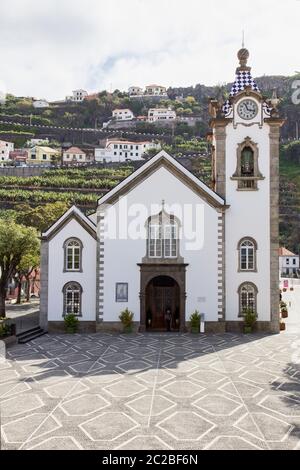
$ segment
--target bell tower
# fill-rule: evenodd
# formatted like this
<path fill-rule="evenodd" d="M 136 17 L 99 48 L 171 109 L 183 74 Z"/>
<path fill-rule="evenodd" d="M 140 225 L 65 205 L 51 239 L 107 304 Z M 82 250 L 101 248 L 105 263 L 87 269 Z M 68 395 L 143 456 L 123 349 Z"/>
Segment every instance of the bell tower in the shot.
<path fill-rule="evenodd" d="M 249 51 L 243 47 L 238 53 L 239 65 L 236 70 L 236 76 L 228 98 L 224 103 L 219 100 L 210 100 L 210 107 L 212 134 L 212 153 L 213 181 L 215 191 L 226 200 L 228 208 L 224 216 L 223 243 L 224 254 L 222 259 L 223 267 L 223 293 L 224 319 L 228 329 L 238 331 L 242 328 L 244 317 L 250 313 L 257 315 L 257 329 L 266 331 L 279 332 L 279 322 L 278 252 L 279 200 L 279 147 L 280 129 L 284 122 L 279 116 L 277 108 L 279 101 L 275 95 L 270 101 L 264 98 L 251 74 L 251 68 L 248 64 Z"/>

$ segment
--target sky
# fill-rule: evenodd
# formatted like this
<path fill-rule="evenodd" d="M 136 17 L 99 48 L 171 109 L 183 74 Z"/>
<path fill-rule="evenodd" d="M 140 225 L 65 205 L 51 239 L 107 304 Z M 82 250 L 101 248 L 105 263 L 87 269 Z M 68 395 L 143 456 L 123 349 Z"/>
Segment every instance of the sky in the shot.
<path fill-rule="evenodd" d="M 290 75 L 300 68 L 299 49 L 300 0 L 275 1 L 271 0 L 79 0 L 0 0 L 0 90 L 20 96 L 31 96 L 50 100 L 63 99 L 75 89 L 82 88 L 91 93 L 105 89 L 109 91 L 115 89 L 126 90 L 131 85 L 143 86 L 154 83 L 166 86 L 189 86 L 198 84 L 213 85 L 233 81 L 237 61 L 236 54 L 242 43 L 242 31 L 245 30 L 245 45 L 250 51 L 249 63 L 252 67 L 254 76 L 273 74 Z"/>

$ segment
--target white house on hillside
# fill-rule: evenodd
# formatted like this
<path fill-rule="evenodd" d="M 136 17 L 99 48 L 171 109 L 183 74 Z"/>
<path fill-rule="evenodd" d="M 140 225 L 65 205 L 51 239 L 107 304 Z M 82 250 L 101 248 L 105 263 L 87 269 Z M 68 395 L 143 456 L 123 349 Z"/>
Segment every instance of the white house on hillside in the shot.
<path fill-rule="evenodd" d="M 35 100 L 33 103 L 33 107 L 38 109 L 39 108 L 47 108 L 49 107 L 49 103 L 45 100 Z"/>
<path fill-rule="evenodd" d="M 150 85 L 146 86 L 145 93 L 146 95 L 151 96 L 163 96 L 167 97 L 167 94 L 166 87 L 153 84 L 155 85 Z"/>
<path fill-rule="evenodd" d="M 290 251 L 283 247 L 279 248 L 279 267 L 280 275 L 281 277 L 297 275 L 299 273 L 300 275 L 299 268 L 300 268 L 299 261 L 299 256 Z"/>
<path fill-rule="evenodd" d="M 4 161 L 9 159 L 9 156 L 10 152 L 14 150 L 14 143 L 5 141 L 4 140 L 0 140 L 0 161 Z"/>
<path fill-rule="evenodd" d="M 63 163 L 66 164 L 72 164 L 85 163 L 86 161 L 86 153 L 82 150 L 80 148 L 76 147 L 73 146 L 63 152 Z"/>
<path fill-rule="evenodd" d="M 151 141 L 139 142 L 111 140 L 113 141 L 107 140 L 105 148 L 95 148 L 95 162 L 118 162 L 133 161 L 142 160 L 144 153 L 151 149 L 160 149 L 160 144 Z"/>
<path fill-rule="evenodd" d="M 143 89 L 141 87 L 137 86 L 130 86 L 128 90 L 128 94 L 131 96 L 139 96 L 143 95 Z"/>
<path fill-rule="evenodd" d="M 48 229 L 42 235 L 41 262 L 41 291 L 40 318 L 41 326 L 49 331 L 64 331 L 64 317 L 71 313 L 79 319 L 79 331 L 101 331 L 122 330 L 119 314 L 127 308 L 134 314 L 134 327 L 140 331 L 167 331 L 170 322 L 172 331 L 186 331 L 190 326 L 190 317 L 196 310 L 203 315 L 206 332 L 239 332 L 243 330 L 245 314 L 251 311 L 257 315 L 256 330 L 276 333 L 280 330 L 278 274 L 279 209 L 278 205 L 279 185 L 279 149 L 280 129 L 284 122 L 279 116 L 276 103 L 265 100 L 251 74 L 251 68 L 246 64 L 250 53 L 244 48 L 237 53 L 240 62 L 229 98 L 224 102 L 221 110 L 219 100 L 210 101 L 213 155 L 213 173 L 211 186 L 207 185 L 163 149 L 99 199 L 94 214 L 88 217 L 73 206 Z M 115 141 L 113 151 L 131 153 L 128 142 Z"/>
<path fill-rule="evenodd" d="M 118 121 L 129 121 L 134 119 L 134 115 L 132 111 L 129 109 L 114 109 L 112 113 L 112 117 Z"/>
<path fill-rule="evenodd" d="M 82 89 L 78 89 L 73 91 L 71 96 L 67 96 L 66 99 L 66 101 L 78 102 L 82 102 L 88 95 L 88 93 L 87 91 Z"/>
<path fill-rule="evenodd" d="M 169 108 L 150 108 L 148 112 L 148 122 L 165 121 L 175 120 L 176 118 L 176 112 L 173 110 Z"/>

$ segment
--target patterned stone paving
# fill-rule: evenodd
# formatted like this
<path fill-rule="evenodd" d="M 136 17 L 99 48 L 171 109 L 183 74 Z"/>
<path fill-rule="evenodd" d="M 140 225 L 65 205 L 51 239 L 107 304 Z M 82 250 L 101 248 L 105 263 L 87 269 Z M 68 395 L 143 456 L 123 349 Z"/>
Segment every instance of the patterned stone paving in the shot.
<path fill-rule="evenodd" d="M 298 357 L 300 334 L 296 333 L 274 336 L 224 334 L 220 335 L 158 334 L 116 335 L 103 334 L 85 335 L 47 335 L 25 345 L 18 345 L 8 350 L 8 360 L 0 366 L 1 449 L 256 449 L 300 449 L 300 369 Z"/>

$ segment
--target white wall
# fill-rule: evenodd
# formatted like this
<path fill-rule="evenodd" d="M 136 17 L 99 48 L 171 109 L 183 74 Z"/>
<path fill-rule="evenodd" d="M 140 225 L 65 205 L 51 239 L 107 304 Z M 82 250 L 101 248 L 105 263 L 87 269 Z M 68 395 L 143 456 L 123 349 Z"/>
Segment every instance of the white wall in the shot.
<path fill-rule="evenodd" d="M 14 143 L 1 140 L 0 141 L 0 162 L 1 160 L 3 161 L 9 159 L 9 153 L 14 150 Z"/>
<path fill-rule="evenodd" d="M 96 241 L 75 219 L 71 219 L 49 243 L 48 300 L 48 321 L 63 321 L 63 295 L 62 290 L 64 285 L 68 282 L 75 281 L 81 284 L 83 290 L 82 297 L 82 317 L 78 317 L 80 321 L 96 321 Z M 82 264 L 83 272 L 63 272 L 64 268 L 64 253 L 63 244 L 69 237 L 75 237 L 82 241 L 83 246 L 82 255 Z"/>
<path fill-rule="evenodd" d="M 95 161 L 100 162 L 106 161 L 107 162 L 124 162 L 128 160 L 135 161 L 143 160 L 142 155 L 150 149 L 156 148 L 158 150 L 161 145 L 150 142 L 145 144 L 136 142 L 123 142 L 121 143 L 111 142 L 104 148 L 95 148 Z M 127 148 L 124 148 L 124 145 L 127 145 Z M 117 148 L 113 147 L 117 144 Z M 122 148 L 119 146 L 122 145 Z M 131 150 L 131 146 L 133 147 Z"/>
<path fill-rule="evenodd" d="M 204 245 L 195 251 L 188 250 L 186 246 L 186 239 L 180 241 L 180 255 L 184 258 L 184 262 L 189 264 L 186 275 L 186 319 L 196 309 L 206 313 L 206 321 L 218 321 L 217 294 L 217 259 L 218 213 L 165 168 L 160 168 L 127 194 L 128 209 L 137 203 L 144 205 L 148 211 L 148 215 L 156 215 L 161 209 L 163 199 L 167 210 L 169 204 L 191 204 L 194 208 L 198 203 L 204 215 L 204 223 L 199 223 L 199 232 L 204 234 Z M 105 239 L 104 244 L 104 321 L 118 321 L 119 312 L 127 307 L 134 312 L 136 322 L 140 320 L 140 269 L 138 265 L 146 254 L 146 231 L 144 227 L 147 218 L 146 213 L 141 228 L 143 240 L 119 240 Z M 128 303 L 116 303 L 115 298 L 115 286 L 116 282 L 125 282 L 129 284 L 129 296 Z M 124 198 L 106 211 L 106 223 L 114 210 L 123 214 L 124 219 L 121 224 L 124 228 L 126 221 L 130 223 L 133 219 L 126 216 L 127 213 L 123 206 Z M 158 205 L 157 210 L 150 212 L 151 203 Z M 180 216 L 179 211 L 174 211 L 175 215 Z"/>
<path fill-rule="evenodd" d="M 226 152 L 226 203 L 231 206 L 226 212 L 226 319 L 233 321 L 238 319 L 239 308 L 238 289 L 243 282 L 249 281 L 254 283 L 258 288 L 257 309 L 259 321 L 270 321 L 270 205 L 269 186 L 270 160 L 269 127 L 266 123 L 261 130 L 258 125 L 247 127 L 240 124 L 235 130 L 232 124 L 228 124 L 226 128 L 227 135 Z M 258 162 L 260 171 L 266 180 L 258 181 L 258 191 L 237 191 L 237 181 L 233 181 L 229 178 L 235 173 L 237 161 L 237 146 L 244 141 L 246 137 L 250 137 L 253 141 L 258 144 L 259 152 Z M 254 238 L 258 244 L 257 259 L 257 273 L 238 273 L 238 253 L 237 246 L 239 241 L 246 236 Z"/>

